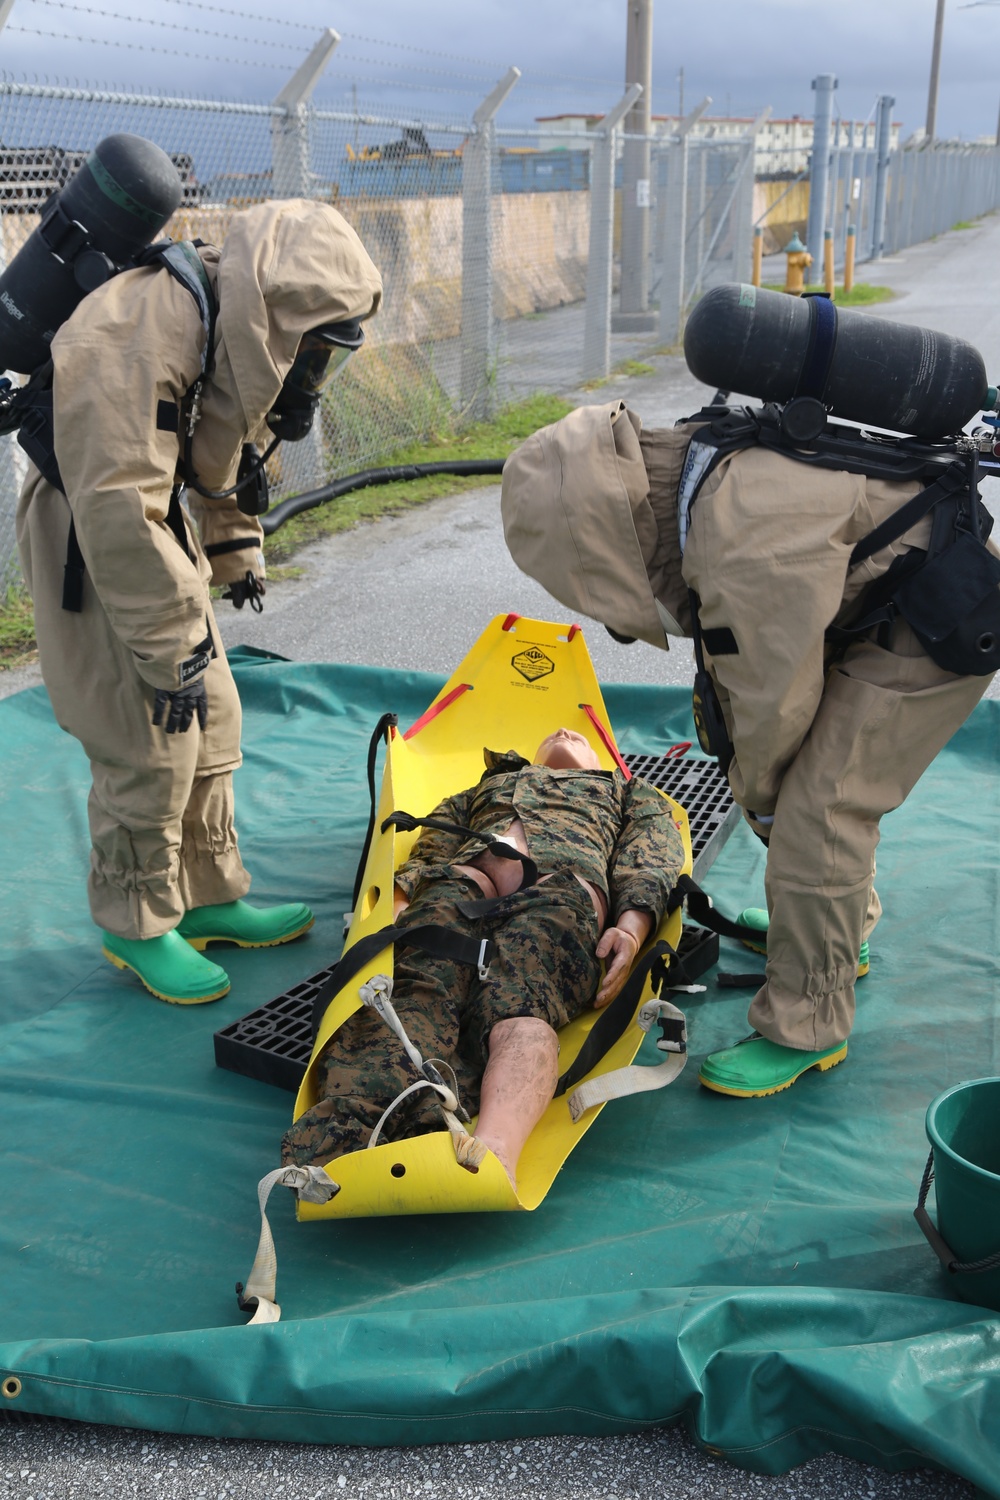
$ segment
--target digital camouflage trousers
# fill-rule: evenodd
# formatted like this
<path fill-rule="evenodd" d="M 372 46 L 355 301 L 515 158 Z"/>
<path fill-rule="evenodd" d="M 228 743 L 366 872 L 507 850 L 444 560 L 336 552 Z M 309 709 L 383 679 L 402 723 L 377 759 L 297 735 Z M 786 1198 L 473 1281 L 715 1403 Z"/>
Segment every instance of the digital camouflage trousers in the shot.
<path fill-rule="evenodd" d="M 419 885 L 399 924 L 436 923 L 477 939 L 487 937 L 495 944 L 487 979 L 480 980 L 477 968 L 407 948 L 397 950 L 392 1005 L 423 1059 L 447 1064 L 454 1072 L 462 1105 L 473 1116 L 478 1112 L 481 1081 L 488 1060 L 490 1031 L 502 1020 L 525 1016 L 543 1019 L 557 1031 L 594 1001 L 601 968 L 595 954 L 599 926 L 588 891 L 570 874 L 560 874 L 501 899 L 488 913 L 471 917 L 460 913 L 456 903 L 479 899 L 479 888 L 466 876 L 435 878 Z M 282 1139 L 282 1163 L 323 1165 L 338 1156 L 363 1148 L 387 1106 L 421 1076 L 392 1032 L 373 1009 L 362 1007 L 332 1037 L 318 1060 L 318 1102 L 296 1121 Z M 387 1119 L 378 1139 L 390 1141 L 444 1127 L 435 1092 L 428 1088 L 409 1096 Z"/>

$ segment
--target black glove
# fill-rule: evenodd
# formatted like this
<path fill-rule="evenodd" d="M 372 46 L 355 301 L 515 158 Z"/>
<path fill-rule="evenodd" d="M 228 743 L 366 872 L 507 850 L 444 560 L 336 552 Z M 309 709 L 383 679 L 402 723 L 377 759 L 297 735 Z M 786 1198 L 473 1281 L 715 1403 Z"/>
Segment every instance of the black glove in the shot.
<path fill-rule="evenodd" d="M 166 711 L 165 732 L 170 734 L 187 732 L 196 713 L 201 730 L 206 728 L 208 717 L 208 702 L 204 679 L 200 677 L 197 681 L 173 691 L 162 689 L 156 690 L 152 721 L 154 726 L 161 726 Z"/>
<path fill-rule="evenodd" d="M 226 592 L 222 595 L 223 599 L 231 601 L 236 609 L 240 611 L 245 603 L 249 602 L 251 609 L 258 614 L 263 610 L 262 600 L 266 592 L 264 581 L 249 569 L 243 578 L 232 582 Z"/>

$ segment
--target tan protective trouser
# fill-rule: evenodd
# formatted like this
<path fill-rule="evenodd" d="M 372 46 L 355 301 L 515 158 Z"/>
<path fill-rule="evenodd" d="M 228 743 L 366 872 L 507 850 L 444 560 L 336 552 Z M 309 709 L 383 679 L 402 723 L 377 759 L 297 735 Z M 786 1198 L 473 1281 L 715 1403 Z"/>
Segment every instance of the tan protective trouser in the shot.
<path fill-rule="evenodd" d="M 196 719 L 186 733 L 169 735 L 151 723 L 155 692 L 137 673 L 133 653 L 118 640 L 86 574 L 81 614 L 60 608 L 70 511 L 63 495 L 37 477 L 26 485 L 18 515 L 18 538 L 25 579 L 32 594 L 42 673 L 59 726 L 79 740 L 90 760 L 93 779 L 89 808 L 92 848 L 89 893 L 92 916 L 98 926 L 124 939 L 150 938 L 174 929 L 186 909 L 234 900 L 247 892 L 251 881 L 241 862 L 233 821 L 232 772 L 240 763 L 241 707 L 205 588 L 205 613 L 218 653 L 206 672 L 209 723 L 202 732 Z"/>
<path fill-rule="evenodd" d="M 889 651 L 865 638 L 829 674 L 818 711 L 804 742 L 781 780 L 770 839 L 765 881 L 769 914 L 767 979 L 748 1009 L 750 1025 L 773 1041 L 806 1050 L 827 1048 L 847 1038 L 853 1025 L 858 952 L 881 911 L 872 886 L 880 817 L 902 803 L 924 770 L 967 717 L 989 684 L 990 677 L 957 677 L 934 665 L 904 622 L 896 622 Z"/>

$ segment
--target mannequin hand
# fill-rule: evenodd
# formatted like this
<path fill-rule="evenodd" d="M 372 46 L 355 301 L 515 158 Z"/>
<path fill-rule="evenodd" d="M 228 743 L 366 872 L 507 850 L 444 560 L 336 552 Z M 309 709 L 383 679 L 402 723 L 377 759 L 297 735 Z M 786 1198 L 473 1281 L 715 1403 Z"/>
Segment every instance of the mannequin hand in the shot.
<path fill-rule="evenodd" d="M 262 601 L 266 591 L 264 581 L 251 570 L 247 570 L 243 578 L 232 582 L 221 597 L 232 602 L 236 610 L 241 610 L 244 604 L 249 602 L 251 609 L 258 614 L 264 609 Z"/>
<path fill-rule="evenodd" d="M 604 977 L 594 1001 L 595 1008 L 602 1008 L 611 1002 L 619 992 L 624 984 L 640 946 L 636 934 L 622 927 L 609 927 L 604 931 L 596 948 L 596 957 L 605 960 L 610 959 L 606 966 Z"/>
<path fill-rule="evenodd" d="M 166 734 L 183 733 L 188 730 L 196 713 L 201 729 L 205 729 L 208 718 L 208 701 L 203 677 L 194 682 L 174 691 L 157 688 L 152 718 L 153 725 L 158 727 L 163 723 Z"/>

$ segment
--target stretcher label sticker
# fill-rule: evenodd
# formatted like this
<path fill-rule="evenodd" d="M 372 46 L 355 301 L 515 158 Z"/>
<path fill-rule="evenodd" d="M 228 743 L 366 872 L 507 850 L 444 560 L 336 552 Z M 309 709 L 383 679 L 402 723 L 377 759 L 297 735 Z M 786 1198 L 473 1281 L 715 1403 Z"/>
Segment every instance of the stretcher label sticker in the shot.
<path fill-rule="evenodd" d="M 532 682 L 551 673 L 555 670 L 555 664 L 542 650 L 536 647 L 529 647 L 515 655 L 511 660 L 511 664 L 527 681 Z"/>

